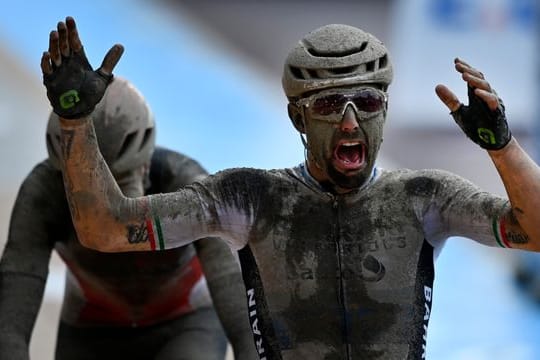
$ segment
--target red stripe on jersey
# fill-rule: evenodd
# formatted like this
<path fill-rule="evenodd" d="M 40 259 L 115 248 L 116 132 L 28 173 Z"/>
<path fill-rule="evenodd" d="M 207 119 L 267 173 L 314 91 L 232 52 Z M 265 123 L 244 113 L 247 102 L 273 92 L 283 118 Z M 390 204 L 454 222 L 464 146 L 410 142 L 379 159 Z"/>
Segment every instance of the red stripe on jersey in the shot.
<path fill-rule="evenodd" d="M 504 219 L 501 217 L 499 225 L 500 229 L 501 239 L 506 247 L 508 248 L 512 248 L 512 247 L 508 241 L 504 224 Z"/>
<path fill-rule="evenodd" d="M 147 231 L 150 243 L 151 249 L 151 250 L 155 250 L 156 248 L 156 244 L 153 226 L 152 220 L 151 219 L 147 219 L 146 222 Z"/>

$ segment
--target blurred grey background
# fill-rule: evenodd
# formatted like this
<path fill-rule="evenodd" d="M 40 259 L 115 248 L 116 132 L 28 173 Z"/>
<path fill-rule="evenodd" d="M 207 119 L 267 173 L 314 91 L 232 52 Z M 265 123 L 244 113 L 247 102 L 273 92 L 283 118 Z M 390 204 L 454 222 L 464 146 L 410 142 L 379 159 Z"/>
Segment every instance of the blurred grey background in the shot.
<path fill-rule="evenodd" d="M 46 156 L 44 136 L 46 121 L 50 110 L 40 76 L 39 59 L 48 45 L 48 32 L 67 15 L 75 16 L 88 58 L 96 67 L 110 46 L 117 42 L 123 44 L 126 50 L 115 73 L 129 78 L 147 97 L 156 115 L 159 144 L 181 151 L 197 159 L 211 172 L 229 167 L 244 166 L 270 168 L 294 166 L 303 160 L 303 148 L 287 117 L 280 81 L 283 61 L 290 47 L 306 33 L 324 24 L 342 23 L 360 27 L 374 34 L 388 45 L 394 63 L 395 79 L 390 91 L 390 107 L 380 162 L 383 167 L 442 168 L 464 176 L 489 191 L 503 194 L 504 190 L 487 154 L 466 139 L 433 92 L 437 83 L 446 84 L 465 101 L 466 89 L 453 67 L 453 57 L 461 57 L 483 72 L 505 102 L 512 131 L 521 144 L 536 158 L 538 137 L 539 53 L 537 0 L 289 0 L 259 1 L 237 0 L 157 1 L 129 0 L 81 2 L 58 0 L 49 2 L 33 1 L 4 3 L 0 17 L 0 151 L 3 169 L 0 173 L 0 249 L 6 238 L 10 212 L 19 184 L 35 164 Z M 450 240 L 437 262 L 434 301 L 428 344 L 428 356 L 433 359 L 540 359 L 540 346 L 537 338 L 540 328 L 540 309 L 521 295 L 513 283 L 512 272 L 517 252 L 482 247 L 468 240 L 456 238 Z M 44 303 L 32 339 L 32 356 L 39 360 L 51 360 L 63 286 L 63 264 L 54 256 Z"/>

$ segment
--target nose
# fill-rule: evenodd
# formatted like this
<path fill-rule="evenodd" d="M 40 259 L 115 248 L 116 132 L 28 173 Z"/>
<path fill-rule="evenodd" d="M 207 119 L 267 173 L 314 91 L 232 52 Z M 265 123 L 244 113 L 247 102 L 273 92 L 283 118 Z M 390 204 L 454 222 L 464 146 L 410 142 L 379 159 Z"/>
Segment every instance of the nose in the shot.
<path fill-rule="evenodd" d="M 343 132 L 347 132 L 349 133 L 354 132 L 358 130 L 359 126 L 357 119 L 356 113 L 353 107 L 349 104 L 348 104 L 343 115 L 343 116 L 340 127 Z"/>

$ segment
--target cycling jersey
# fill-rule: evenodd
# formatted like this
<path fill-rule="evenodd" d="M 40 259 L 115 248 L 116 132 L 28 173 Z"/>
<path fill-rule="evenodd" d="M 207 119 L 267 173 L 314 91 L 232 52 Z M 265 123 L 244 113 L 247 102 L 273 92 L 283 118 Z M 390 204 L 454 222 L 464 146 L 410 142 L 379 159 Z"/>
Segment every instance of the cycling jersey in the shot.
<path fill-rule="evenodd" d="M 503 212 L 510 206 L 507 200 L 482 191 L 471 183 L 453 174 L 437 170 L 407 170 L 387 171 L 376 168 L 369 182 L 360 189 L 339 196 L 323 190 L 302 165 L 291 169 L 276 170 L 234 169 L 218 173 L 173 194 L 153 195 L 149 198 L 153 220 L 147 227 L 167 249 L 201 236 L 218 235 L 239 251 L 247 294 L 248 310 L 256 346 L 261 359 L 417 359 L 425 356 L 426 336 L 433 296 L 434 260 L 449 236 L 465 236 L 489 246 L 498 246 L 495 230 L 499 227 Z"/>

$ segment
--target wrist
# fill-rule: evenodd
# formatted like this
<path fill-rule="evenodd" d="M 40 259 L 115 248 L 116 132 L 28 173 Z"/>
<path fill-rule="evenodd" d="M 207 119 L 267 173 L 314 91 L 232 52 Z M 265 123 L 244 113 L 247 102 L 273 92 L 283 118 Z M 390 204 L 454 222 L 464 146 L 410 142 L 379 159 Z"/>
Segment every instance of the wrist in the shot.
<path fill-rule="evenodd" d="M 486 150 L 490 156 L 495 157 L 505 156 L 506 153 L 510 152 L 514 148 L 519 145 L 516 139 L 511 135 L 510 134 L 510 138 L 508 142 L 502 147 L 498 149 L 486 149 Z"/>
<path fill-rule="evenodd" d="M 78 118 L 68 119 L 61 116 L 59 116 L 59 121 L 62 128 L 68 128 L 79 127 L 79 126 L 88 124 L 90 122 L 91 118 L 90 116 L 82 116 Z"/>

